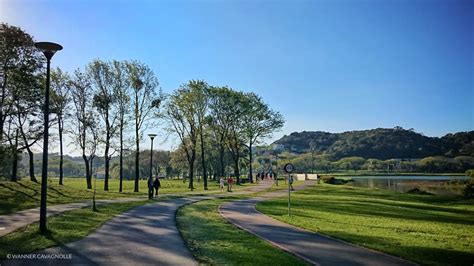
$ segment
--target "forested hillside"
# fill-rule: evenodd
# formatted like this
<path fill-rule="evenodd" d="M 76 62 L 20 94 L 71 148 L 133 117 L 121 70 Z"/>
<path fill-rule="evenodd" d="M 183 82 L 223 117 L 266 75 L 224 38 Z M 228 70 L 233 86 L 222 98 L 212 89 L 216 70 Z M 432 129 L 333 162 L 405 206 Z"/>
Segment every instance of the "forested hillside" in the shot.
<path fill-rule="evenodd" d="M 398 158 L 421 158 L 440 155 L 448 157 L 463 156 L 474 156 L 474 131 L 465 132 L 461 132 L 453 134 L 448 134 L 440 138 L 436 137 L 428 137 L 416 132 L 412 129 L 409 130 L 399 127 L 392 128 L 380 128 L 368 130 L 356 131 L 351 131 L 340 133 L 332 133 L 317 131 L 313 132 L 309 131 L 295 132 L 274 142 L 274 144 L 282 144 L 285 150 L 298 153 L 310 152 L 312 148 L 319 154 L 323 154 L 334 160 L 346 157 L 355 156 L 367 158 L 385 159 Z"/>

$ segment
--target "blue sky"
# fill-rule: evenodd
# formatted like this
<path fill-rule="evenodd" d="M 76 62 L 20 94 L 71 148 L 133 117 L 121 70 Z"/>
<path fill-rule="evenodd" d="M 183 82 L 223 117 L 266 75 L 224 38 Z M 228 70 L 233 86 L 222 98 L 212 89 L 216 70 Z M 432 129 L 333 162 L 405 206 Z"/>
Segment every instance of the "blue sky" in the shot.
<path fill-rule="evenodd" d="M 282 113 L 287 121 L 283 130 L 275 135 L 274 139 L 294 131 L 315 130 L 338 132 L 349 130 L 399 126 L 412 128 L 429 136 L 440 136 L 450 132 L 474 130 L 474 1 L 438 0 L 421 0 L 249 1 L 145 1 L 139 0 L 96 1 L 0 0 L 0 16 L 3 21 L 22 28 L 34 36 L 36 40 L 54 41 L 62 44 L 65 49 L 55 56 L 53 64 L 70 71 L 83 66 L 93 59 L 137 59 L 150 65 L 157 75 L 163 90 L 168 93 L 189 79 L 203 79 L 214 85 L 226 85 L 240 90 L 257 92 L 275 109 Z M 165 149 L 173 144 L 161 144 Z"/>

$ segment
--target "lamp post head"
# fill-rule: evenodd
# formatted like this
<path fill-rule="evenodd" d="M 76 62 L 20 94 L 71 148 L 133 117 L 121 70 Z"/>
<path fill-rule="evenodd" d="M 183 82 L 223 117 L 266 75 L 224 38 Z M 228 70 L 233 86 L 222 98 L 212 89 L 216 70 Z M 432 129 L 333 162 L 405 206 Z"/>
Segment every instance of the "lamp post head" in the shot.
<path fill-rule="evenodd" d="M 37 42 L 33 45 L 35 45 L 35 47 L 42 51 L 45 56 L 48 60 L 50 60 L 54 54 L 58 51 L 63 49 L 64 48 L 60 45 L 56 43 L 48 42 Z"/>
<path fill-rule="evenodd" d="M 156 136 L 156 134 L 148 134 L 148 135 L 152 141 Z"/>

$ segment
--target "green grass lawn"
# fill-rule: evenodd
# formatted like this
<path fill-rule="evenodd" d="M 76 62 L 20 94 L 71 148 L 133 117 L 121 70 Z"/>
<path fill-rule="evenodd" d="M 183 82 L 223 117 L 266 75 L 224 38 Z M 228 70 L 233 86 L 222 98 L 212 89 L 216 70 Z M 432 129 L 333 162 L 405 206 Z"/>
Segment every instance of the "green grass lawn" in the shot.
<path fill-rule="evenodd" d="M 472 265 L 474 261 L 474 200 L 465 200 L 461 198 L 424 195 L 403 194 L 384 190 L 318 184 L 317 186 L 292 194 L 292 218 L 287 217 L 287 198 L 281 198 L 259 203 L 256 209 L 283 222 L 351 242 L 359 245 L 391 254 L 425 265 Z"/>
<path fill-rule="evenodd" d="M 47 235 L 41 235 L 38 230 L 38 223 L 31 224 L 14 232 L 0 238 L 0 259 L 5 259 L 7 254 L 11 253 L 18 254 L 25 254 L 55 246 L 61 245 L 81 239 L 93 232 L 105 222 L 113 217 L 134 207 L 144 204 L 149 201 L 139 201 L 141 202 L 118 203 L 98 206 L 98 212 L 94 212 L 89 208 L 83 208 L 65 212 L 59 215 L 53 216 L 48 218 L 48 225 L 49 231 Z"/>
<path fill-rule="evenodd" d="M 9 181 L 0 181 L 0 215 L 12 213 L 22 210 L 39 207 L 40 202 L 41 188 L 41 184 L 28 181 L 11 182 Z M 92 199 L 93 191 L 86 189 L 86 183 L 85 178 L 64 178 L 64 186 L 58 185 L 58 179 L 49 179 L 48 184 L 48 204 L 52 205 L 82 201 Z M 108 199 L 120 197 L 133 197 L 142 196 L 146 197 L 147 193 L 147 184 L 146 180 L 140 180 L 140 184 L 139 193 L 133 192 L 134 184 L 132 180 L 123 181 L 123 193 L 118 193 L 119 184 L 119 180 L 112 178 L 109 182 L 109 191 L 103 191 L 103 180 L 97 180 L 97 199 Z M 159 190 L 161 194 L 180 194 L 190 192 L 187 181 L 185 184 L 182 180 L 177 180 L 163 179 L 161 182 L 161 189 Z M 194 193 L 215 193 L 220 192 L 217 182 L 208 181 L 208 191 L 204 191 L 203 186 L 203 181 L 199 182 L 196 180 L 194 184 L 195 188 Z M 238 191 L 249 186 L 251 184 L 243 184 L 245 185 L 234 186 L 234 190 Z"/>
<path fill-rule="evenodd" d="M 187 244 L 195 258 L 202 264 L 209 265 L 306 265 L 303 261 L 273 247 L 266 242 L 251 234 L 239 229 L 225 221 L 217 212 L 218 206 L 226 201 L 225 199 L 203 201 L 182 207 L 177 211 L 177 221 L 178 227 Z"/>

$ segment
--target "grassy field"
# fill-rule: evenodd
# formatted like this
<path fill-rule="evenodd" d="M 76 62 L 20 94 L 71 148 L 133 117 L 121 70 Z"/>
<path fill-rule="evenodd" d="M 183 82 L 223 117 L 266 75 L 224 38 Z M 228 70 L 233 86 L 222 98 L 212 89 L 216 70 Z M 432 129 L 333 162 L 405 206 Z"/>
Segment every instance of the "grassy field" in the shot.
<path fill-rule="evenodd" d="M 264 241 L 251 234 L 239 229 L 225 221 L 217 212 L 218 206 L 226 201 L 225 199 L 203 201 L 180 208 L 177 213 L 177 224 L 188 246 L 193 254 L 201 264 L 210 265 L 306 265 L 303 261 L 273 247 Z"/>
<path fill-rule="evenodd" d="M 465 200 L 461 198 L 424 195 L 403 194 L 384 190 L 322 184 L 293 194 L 292 199 L 292 218 L 287 217 L 287 198 L 281 198 L 259 203 L 256 208 L 262 212 L 284 222 L 316 232 L 342 239 L 359 245 L 391 254 L 425 265 L 472 265 L 474 261 L 474 200 Z"/>
<path fill-rule="evenodd" d="M 83 208 L 65 212 L 65 213 L 48 218 L 48 223 L 49 233 L 46 235 L 41 235 L 38 230 L 38 223 L 31 224 L 19 230 L 0 238 L 0 259 L 5 259 L 7 254 L 11 253 L 18 254 L 25 254 L 51 247 L 64 244 L 81 239 L 94 231 L 105 222 L 114 216 L 126 211 L 131 208 L 144 204 L 149 201 L 142 201 L 140 202 L 117 203 L 99 206 L 98 212 L 94 212 L 89 208 Z"/>
<path fill-rule="evenodd" d="M 0 181 L 0 215 L 7 214 L 26 209 L 39 207 L 41 191 L 40 184 L 29 181 L 9 182 L 11 181 Z M 64 180 L 64 185 L 60 186 L 57 179 L 50 179 L 48 182 L 48 204 L 52 205 L 57 204 L 76 202 L 92 199 L 93 191 L 86 189 L 86 183 L 84 178 L 68 178 Z M 140 180 L 140 184 L 139 193 L 133 192 L 134 185 L 134 181 L 123 181 L 123 193 L 118 193 L 119 181 L 115 179 L 109 180 L 109 191 L 103 191 L 103 180 L 97 180 L 97 191 L 96 197 L 99 199 L 107 199 L 121 197 L 134 197 L 141 196 L 146 197 L 147 193 L 146 180 Z M 187 181 L 185 184 L 182 180 L 173 180 L 163 179 L 161 182 L 161 189 L 158 191 L 163 194 L 180 194 L 190 192 Z M 208 191 L 204 191 L 202 182 L 195 181 L 195 193 L 215 193 L 220 192 L 217 182 L 208 181 Z M 244 185 L 234 186 L 234 190 L 237 191 L 245 188 L 252 184 L 242 184 Z"/>

